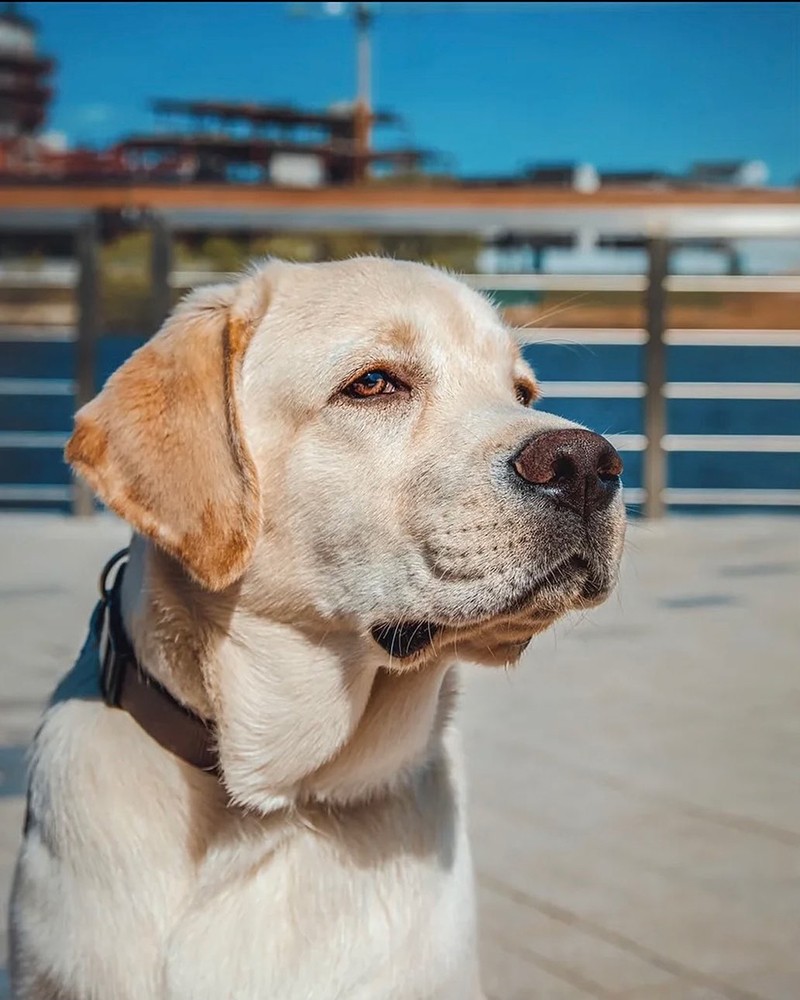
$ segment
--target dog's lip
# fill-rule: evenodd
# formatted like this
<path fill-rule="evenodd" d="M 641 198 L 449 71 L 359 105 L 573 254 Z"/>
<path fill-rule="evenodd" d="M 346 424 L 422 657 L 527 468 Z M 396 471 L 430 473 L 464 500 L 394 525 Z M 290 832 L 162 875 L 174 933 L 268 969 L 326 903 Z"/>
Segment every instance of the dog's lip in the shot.
<path fill-rule="evenodd" d="M 565 584 L 577 574 L 591 574 L 590 562 L 582 555 L 575 554 L 558 563 L 539 578 L 519 597 L 509 605 L 493 613 L 484 620 L 458 622 L 437 622 L 433 620 L 407 620 L 377 623 L 371 629 L 371 634 L 376 643 L 392 656 L 398 659 L 406 659 L 426 649 L 444 628 L 472 627 L 520 612 L 527 608 L 544 589 Z M 583 586 L 582 596 L 591 597 L 599 596 L 605 589 L 589 575 Z"/>

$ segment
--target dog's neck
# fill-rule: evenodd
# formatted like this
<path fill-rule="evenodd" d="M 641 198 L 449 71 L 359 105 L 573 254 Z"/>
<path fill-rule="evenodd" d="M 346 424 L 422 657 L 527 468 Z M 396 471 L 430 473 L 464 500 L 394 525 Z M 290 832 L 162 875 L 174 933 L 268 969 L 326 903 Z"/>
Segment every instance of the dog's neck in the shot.
<path fill-rule="evenodd" d="M 220 595 L 203 592 L 147 542 L 135 536 L 122 591 L 123 619 L 141 664 L 178 700 L 215 723 L 224 780 L 233 802 L 265 813 L 315 800 L 341 806 L 387 790 L 435 754 L 454 699 L 455 678 L 447 661 L 400 673 L 385 669 L 386 653 L 367 642 L 350 642 L 340 633 L 319 640 L 299 629 L 244 609 L 237 588 Z"/>

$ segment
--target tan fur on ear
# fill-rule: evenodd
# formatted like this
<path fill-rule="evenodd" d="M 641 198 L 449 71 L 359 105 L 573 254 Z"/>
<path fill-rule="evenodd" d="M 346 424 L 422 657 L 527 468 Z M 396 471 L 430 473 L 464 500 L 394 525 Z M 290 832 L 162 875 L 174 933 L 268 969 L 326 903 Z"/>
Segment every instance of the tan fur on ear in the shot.
<path fill-rule="evenodd" d="M 111 509 L 181 562 L 201 585 L 218 591 L 242 576 L 260 528 L 260 491 L 255 465 L 242 433 L 236 395 L 236 384 L 244 353 L 267 304 L 265 276 L 256 274 L 237 285 L 217 286 L 195 292 L 181 303 L 156 336 L 136 352 L 111 377 L 100 394 L 77 413 L 74 432 L 66 447 L 65 458 Z"/>

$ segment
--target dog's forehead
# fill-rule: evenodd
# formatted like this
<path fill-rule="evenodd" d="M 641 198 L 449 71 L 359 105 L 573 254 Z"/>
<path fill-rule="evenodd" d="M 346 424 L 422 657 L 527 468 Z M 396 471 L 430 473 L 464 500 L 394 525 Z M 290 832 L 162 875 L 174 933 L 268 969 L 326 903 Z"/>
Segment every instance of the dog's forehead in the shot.
<path fill-rule="evenodd" d="M 323 349 L 384 346 L 403 351 L 430 351 L 440 356 L 461 357 L 465 349 L 473 356 L 508 360 L 517 357 L 517 348 L 494 308 L 486 298 L 449 274 L 427 266 L 410 262 L 368 258 L 357 258 L 350 261 L 289 267 L 281 272 L 266 325 L 288 326 L 297 338 L 306 332 Z"/>

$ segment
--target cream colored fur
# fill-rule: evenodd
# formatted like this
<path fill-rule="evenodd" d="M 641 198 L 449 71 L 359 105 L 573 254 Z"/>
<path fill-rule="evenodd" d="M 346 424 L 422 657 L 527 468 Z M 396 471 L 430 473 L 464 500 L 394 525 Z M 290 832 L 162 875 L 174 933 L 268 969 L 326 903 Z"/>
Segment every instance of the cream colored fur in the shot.
<path fill-rule="evenodd" d="M 618 501 L 586 529 L 515 492 L 508 479 L 509 458 L 532 434 L 567 422 L 519 405 L 514 386 L 534 379 L 496 313 L 485 300 L 442 272 L 404 262 L 358 259 L 327 265 L 268 264 L 230 285 L 194 293 L 153 341 L 124 365 L 96 400 L 79 413 L 67 457 L 135 531 L 123 593 L 124 618 L 141 663 L 180 700 L 215 721 L 224 782 L 195 770 L 163 750 L 122 711 L 106 708 L 96 697 L 96 651 L 89 644 L 46 715 L 33 751 L 29 826 L 19 860 L 12 904 L 12 979 L 19 1000 L 468 1000 L 479 997 L 473 888 L 460 751 L 452 721 L 456 655 L 491 664 L 514 663 L 531 637 L 569 609 L 598 602 L 613 584 L 625 521 Z M 431 620 L 440 627 L 432 645 L 406 660 L 392 659 L 371 636 L 376 623 Z M 371 368 L 390 371 L 411 391 L 356 401 L 340 390 Z M 586 576 L 529 591 L 565 556 L 579 549 L 590 559 L 591 597 L 583 596 Z"/>

